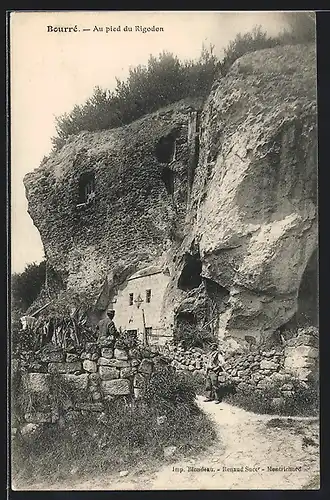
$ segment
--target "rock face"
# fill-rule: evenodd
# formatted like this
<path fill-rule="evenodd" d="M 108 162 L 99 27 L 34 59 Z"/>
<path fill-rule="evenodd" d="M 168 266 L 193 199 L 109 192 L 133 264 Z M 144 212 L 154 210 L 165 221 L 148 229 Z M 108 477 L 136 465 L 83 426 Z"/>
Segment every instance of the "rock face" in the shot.
<path fill-rule="evenodd" d="M 229 292 L 225 310 L 219 314 L 218 329 L 219 336 L 229 335 L 243 338 L 249 334 L 256 338 L 273 332 L 296 313 L 299 287 L 305 269 L 317 245 L 317 177 L 316 82 L 315 47 L 296 46 L 264 50 L 248 54 L 236 61 L 227 75 L 212 92 L 201 116 L 200 158 L 193 185 L 191 226 L 181 250 L 181 261 L 185 254 L 196 255 L 202 264 L 201 276 L 220 285 Z M 180 268 L 176 271 L 180 277 Z"/>
<path fill-rule="evenodd" d="M 195 148 L 196 113 L 201 107 L 201 102 L 183 101 L 119 129 L 94 133 L 83 133 L 69 139 L 61 151 L 52 156 L 36 170 L 24 177 L 30 214 L 41 235 L 48 260 L 70 286 L 78 290 L 101 282 L 107 274 L 112 281 L 150 263 L 166 262 L 171 278 L 163 302 L 163 319 L 168 328 L 181 318 L 194 323 L 210 318 L 213 330 L 221 337 L 229 335 L 238 338 L 267 336 L 289 320 L 297 312 L 299 287 L 306 267 L 317 246 L 317 181 L 316 68 L 315 46 L 278 47 L 247 54 L 235 62 L 228 74 L 215 84 L 204 106 L 200 121 L 199 148 Z M 78 197 L 81 175 L 94 174 L 94 197 L 92 203 L 82 203 Z M 166 147 L 175 137 L 174 152 Z M 200 156 L 197 164 L 195 152 Z"/>
<path fill-rule="evenodd" d="M 181 101 L 121 128 L 92 133 L 84 132 L 70 138 L 65 146 L 24 179 L 28 201 L 28 210 L 41 236 L 45 249 L 47 260 L 60 275 L 67 286 L 80 290 L 102 282 L 108 274 L 110 284 L 119 275 L 125 278 L 138 264 L 152 262 L 160 258 L 166 249 L 174 232 L 180 232 L 183 227 L 190 187 L 188 183 L 190 159 L 194 144 L 190 144 L 190 114 L 201 108 L 201 101 L 197 99 Z M 84 187 L 93 189 L 94 196 L 90 203 L 84 203 Z"/>

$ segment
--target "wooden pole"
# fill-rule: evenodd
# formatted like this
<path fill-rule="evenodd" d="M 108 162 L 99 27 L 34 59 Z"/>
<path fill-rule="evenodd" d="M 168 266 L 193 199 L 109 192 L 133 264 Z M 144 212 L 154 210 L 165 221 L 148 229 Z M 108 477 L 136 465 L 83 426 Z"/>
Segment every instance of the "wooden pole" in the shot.
<path fill-rule="evenodd" d="M 143 344 L 146 346 L 148 346 L 148 340 L 147 336 L 146 327 L 145 318 L 144 309 L 142 308 L 143 327 L 144 328 L 143 337 Z"/>

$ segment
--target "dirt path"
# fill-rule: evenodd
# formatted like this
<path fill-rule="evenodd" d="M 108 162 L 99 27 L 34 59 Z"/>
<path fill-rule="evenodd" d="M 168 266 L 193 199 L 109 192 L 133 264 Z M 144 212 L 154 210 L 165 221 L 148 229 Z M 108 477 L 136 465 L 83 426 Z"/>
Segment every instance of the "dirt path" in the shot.
<path fill-rule="evenodd" d="M 218 441 L 202 455 L 173 461 L 157 470 L 131 470 L 126 477 L 121 478 L 117 475 L 106 475 L 83 482 L 58 485 L 56 489 L 71 490 L 122 490 L 203 489 L 302 489 L 319 474 L 318 443 L 318 422 L 316 418 L 293 418 L 254 414 L 225 403 L 217 404 L 204 402 L 202 397 L 198 397 L 198 404 L 213 421 L 217 429 Z M 299 467 L 301 470 L 289 471 L 279 471 L 269 470 L 268 467 Z M 188 467 L 204 469 L 197 471 Z M 236 472 L 233 468 L 240 469 Z"/>

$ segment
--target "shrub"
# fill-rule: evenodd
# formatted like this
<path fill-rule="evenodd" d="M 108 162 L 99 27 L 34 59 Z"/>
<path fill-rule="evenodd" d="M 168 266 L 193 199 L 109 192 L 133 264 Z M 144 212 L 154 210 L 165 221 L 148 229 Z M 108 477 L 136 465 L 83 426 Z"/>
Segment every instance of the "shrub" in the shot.
<path fill-rule="evenodd" d="M 299 380 L 288 376 L 286 380 L 273 382 L 269 387 L 261 389 L 254 388 L 245 384 L 243 388 L 238 384 L 236 395 L 231 395 L 227 398 L 229 402 L 250 411 L 258 413 L 290 415 L 317 415 L 318 411 L 319 391 L 318 382 L 311 382 L 307 384 Z M 286 396 L 281 390 L 285 383 L 292 385 L 291 395 Z M 273 399 L 277 398 L 277 404 L 274 405 Z"/>
<path fill-rule="evenodd" d="M 129 70 L 129 75 L 126 81 L 116 80 L 116 87 L 113 92 L 96 87 L 92 96 L 81 106 L 76 105 L 72 111 L 56 118 L 56 126 L 57 136 L 52 139 L 55 149 L 62 147 L 67 137 L 83 130 L 91 131 L 109 129 L 127 124 L 139 118 L 144 115 L 183 98 L 206 96 L 212 84 L 214 77 L 218 70 L 219 62 L 213 54 L 213 47 L 207 48 L 203 45 L 200 57 L 197 61 L 191 61 L 181 62 L 174 54 L 164 51 L 157 58 L 151 55 L 146 66 L 140 65 Z"/>
<path fill-rule="evenodd" d="M 217 341 L 216 337 L 214 335 L 210 330 L 206 329 L 198 325 L 193 325 L 186 322 L 177 326 L 176 327 L 173 334 L 174 342 L 176 344 L 180 344 L 185 350 L 193 347 L 204 348 Z"/>
<path fill-rule="evenodd" d="M 195 406 L 195 400 L 196 394 L 194 386 L 189 378 L 184 374 L 176 372 L 169 367 L 168 367 L 153 374 L 147 388 L 145 399 L 148 404 L 160 411 L 165 411 L 177 405 L 184 404 L 192 408 Z"/>
<path fill-rule="evenodd" d="M 11 278 L 12 307 L 24 312 L 29 307 L 39 294 L 43 285 L 44 285 L 46 277 L 46 261 L 43 261 L 39 264 L 33 263 L 27 265 L 22 273 L 14 273 Z"/>

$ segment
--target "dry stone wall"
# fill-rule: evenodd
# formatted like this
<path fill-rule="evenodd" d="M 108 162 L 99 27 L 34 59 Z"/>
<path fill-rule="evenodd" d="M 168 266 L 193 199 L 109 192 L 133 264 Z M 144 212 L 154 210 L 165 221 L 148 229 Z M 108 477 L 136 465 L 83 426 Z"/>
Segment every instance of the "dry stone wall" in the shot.
<path fill-rule="evenodd" d="M 125 397 L 131 400 L 142 396 L 153 373 L 163 366 L 167 364 L 159 354 L 148 349 L 123 349 L 100 346 L 96 343 L 87 343 L 84 350 L 79 353 L 67 352 L 50 344 L 34 355 L 30 353 L 21 353 L 20 357 L 13 360 L 12 367 L 13 376 L 20 374 L 22 382 L 20 393 L 14 397 L 26 397 L 30 402 L 26 407 L 24 417 L 25 423 L 55 423 L 61 420 L 69 420 L 78 413 L 83 414 L 87 412 L 102 412 L 106 401 L 110 402 L 119 397 Z"/>
<path fill-rule="evenodd" d="M 225 355 L 225 369 L 233 381 L 239 388 L 244 389 L 244 387 L 253 388 L 261 391 L 270 387 L 275 383 L 282 385 L 281 389 L 285 393 L 291 390 L 287 383 L 291 377 L 306 383 L 314 381 L 318 378 L 318 332 L 315 327 L 299 329 L 296 335 L 282 344 L 268 349 L 262 346 L 257 346 L 252 350 L 245 352 L 240 351 L 232 352 L 228 349 Z M 169 353 L 172 359 L 172 365 L 175 369 L 188 371 L 195 375 L 204 374 L 208 356 L 202 349 L 192 348 L 186 351 L 181 347 L 173 346 L 169 348 Z"/>

